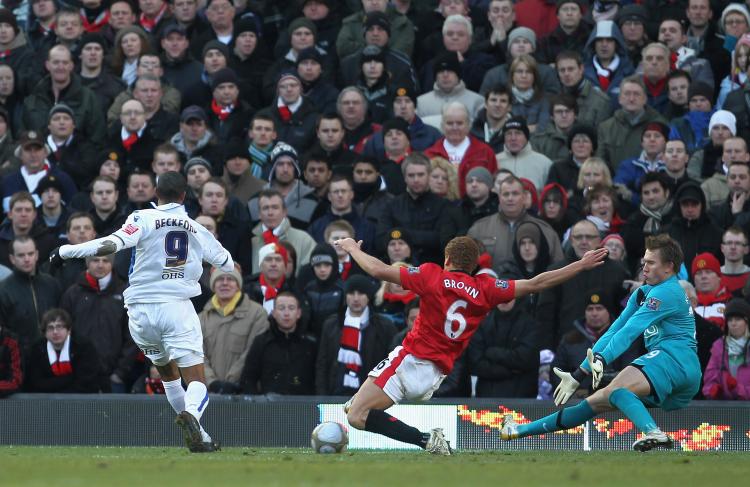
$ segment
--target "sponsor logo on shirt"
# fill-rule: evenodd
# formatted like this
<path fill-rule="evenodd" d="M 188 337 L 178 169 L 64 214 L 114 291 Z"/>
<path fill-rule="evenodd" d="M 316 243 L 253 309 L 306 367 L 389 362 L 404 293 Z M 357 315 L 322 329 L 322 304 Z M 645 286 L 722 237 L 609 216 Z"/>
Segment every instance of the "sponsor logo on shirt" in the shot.
<path fill-rule="evenodd" d="M 132 224 L 128 224 L 123 228 L 123 232 L 127 234 L 128 235 L 132 235 L 139 231 L 139 227 L 136 226 Z"/>
<path fill-rule="evenodd" d="M 408 269 L 408 273 L 411 274 L 417 274 L 420 272 L 418 267 L 409 267 Z"/>
<path fill-rule="evenodd" d="M 646 307 L 651 310 L 656 312 L 659 308 L 661 304 L 660 300 L 654 297 L 649 297 L 646 302 Z"/>

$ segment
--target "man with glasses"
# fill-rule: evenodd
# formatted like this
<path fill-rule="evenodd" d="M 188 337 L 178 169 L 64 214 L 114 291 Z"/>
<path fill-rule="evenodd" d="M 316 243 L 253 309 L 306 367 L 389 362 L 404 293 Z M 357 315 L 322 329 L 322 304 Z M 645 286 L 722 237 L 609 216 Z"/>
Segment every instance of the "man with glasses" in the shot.
<path fill-rule="evenodd" d="M 143 172 L 150 172 L 154 151 L 159 144 L 158 140 L 154 138 L 148 126 L 143 105 L 140 101 L 134 99 L 126 102 L 122 105 L 119 121 L 112 126 L 108 143 L 108 147 L 112 148 L 125 156 L 122 166 L 125 173 L 131 172 L 136 168 Z"/>
<path fill-rule="evenodd" d="M 533 135 L 530 141 L 534 150 L 544 155 L 553 161 L 566 158 L 569 154 L 568 141 L 568 131 L 576 121 L 578 109 L 575 98 L 570 95 L 555 95 L 550 101 L 550 112 L 552 123 L 548 125 L 543 131 L 537 132 Z"/>
<path fill-rule="evenodd" d="M 627 277 L 627 272 L 618 262 L 607 258 L 602 266 L 582 272 L 563 286 L 559 286 L 542 292 L 538 299 L 537 318 L 544 328 L 542 348 L 555 350 L 562 336 L 572 330 L 574 321 L 584 315 L 588 300 L 585 290 L 597 289 L 613 298 L 614 302 L 619 303 L 624 296 L 623 282 Z M 590 220 L 581 220 L 572 227 L 570 234 L 572 252 L 568 252 L 565 258 L 550 266 L 550 270 L 561 268 L 581 258 L 588 251 L 601 247 L 601 238 L 596 226 Z"/>
<path fill-rule="evenodd" d="M 744 263 L 744 258 L 749 254 L 748 243 L 748 237 L 744 230 L 738 226 L 731 226 L 723 234 L 721 245 L 721 250 L 724 257 L 724 264 L 720 269 L 724 284 L 729 292 L 735 295 L 741 295 L 742 290 L 750 277 L 750 267 Z"/>

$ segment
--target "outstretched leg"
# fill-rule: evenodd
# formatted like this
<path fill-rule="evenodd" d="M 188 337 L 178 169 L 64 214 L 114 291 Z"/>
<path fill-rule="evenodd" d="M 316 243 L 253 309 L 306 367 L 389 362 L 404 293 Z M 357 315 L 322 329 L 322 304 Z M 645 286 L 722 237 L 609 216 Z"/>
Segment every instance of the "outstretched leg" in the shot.
<path fill-rule="evenodd" d="M 416 445 L 424 449 L 427 445 L 430 434 L 421 432 L 416 428 L 408 425 L 384 411 L 395 403 L 382 389 L 375 384 L 373 378 L 369 377 L 352 399 L 348 407 L 347 420 L 352 427 L 358 429 L 380 434 L 399 441 Z"/>
<path fill-rule="evenodd" d="M 585 400 L 574 406 L 567 407 L 548 416 L 528 424 L 516 425 L 511 417 L 504 420 L 501 430 L 501 438 L 507 440 L 548 433 L 572 428 L 582 424 L 599 414 L 616 408 L 621 409 L 624 414 L 639 427 L 648 425 L 648 418 L 654 426 L 653 420 L 643 404 L 638 397 L 646 397 L 651 391 L 650 384 L 641 371 L 635 367 L 629 366 L 620 372 L 608 386 L 597 391 Z M 613 394 L 615 398 L 614 403 L 612 399 Z"/>

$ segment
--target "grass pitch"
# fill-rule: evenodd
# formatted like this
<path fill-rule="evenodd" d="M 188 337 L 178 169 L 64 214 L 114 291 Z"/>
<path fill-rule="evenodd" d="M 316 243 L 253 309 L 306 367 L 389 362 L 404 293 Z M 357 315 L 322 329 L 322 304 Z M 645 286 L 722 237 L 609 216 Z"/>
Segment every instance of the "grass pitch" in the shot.
<path fill-rule="evenodd" d="M 747 481 L 750 467 L 746 453 L 688 453 L 655 451 L 644 454 L 634 452 L 502 451 L 463 451 L 451 457 L 438 457 L 419 452 L 355 451 L 337 455 L 318 455 L 307 449 L 268 449 L 230 448 L 215 454 L 196 455 L 179 448 L 60 447 L 22 447 L 0 446 L 0 486 L 19 487 L 25 486 L 56 487 L 80 486 L 93 487 L 184 487 L 245 486 L 340 485 L 424 486 L 428 485 L 457 486 L 491 485 L 504 487 L 542 485 L 546 487 L 566 485 L 644 486 L 657 485 L 661 486 L 740 485 Z"/>

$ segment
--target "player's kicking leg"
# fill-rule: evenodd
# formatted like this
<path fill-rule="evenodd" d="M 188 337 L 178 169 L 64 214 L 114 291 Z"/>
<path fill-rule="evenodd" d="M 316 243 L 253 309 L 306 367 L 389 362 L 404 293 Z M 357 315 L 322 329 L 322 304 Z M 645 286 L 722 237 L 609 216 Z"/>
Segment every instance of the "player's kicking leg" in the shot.
<path fill-rule="evenodd" d="M 349 424 L 354 428 L 380 434 L 399 441 L 416 445 L 434 454 L 451 455 L 451 450 L 440 429 L 434 429 L 429 433 L 423 433 L 416 428 L 408 425 L 384 411 L 394 405 L 394 401 L 375 383 L 373 377 L 369 377 L 359 390 L 345 406 L 345 410 Z"/>
<path fill-rule="evenodd" d="M 572 428 L 582 424 L 599 414 L 616 408 L 623 412 L 644 435 L 632 445 L 636 451 L 647 451 L 657 447 L 672 448 L 673 444 L 671 438 L 660 430 L 640 399 L 651 394 L 651 385 L 641 370 L 632 366 L 628 366 L 620 372 L 610 384 L 574 406 L 567 407 L 546 417 L 528 424 L 517 424 L 510 414 L 505 416 L 501 429 L 501 439 L 508 440 L 549 433 Z"/>
<path fill-rule="evenodd" d="M 208 401 L 208 396 L 205 384 L 204 368 L 202 363 L 186 367 L 178 367 L 174 360 L 163 366 L 156 366 L 161 376 L 167 398 L 177 415 L 176 422 L 183 430 L 185 436 L 186 444 L 191 452 L 197 453 L 212 452 L 220 449 L 218 443 L 213 441 L 200 424 L 200 419 Z M 188 386 L 187 392 L 182 386 L 183 377 Z"/>

